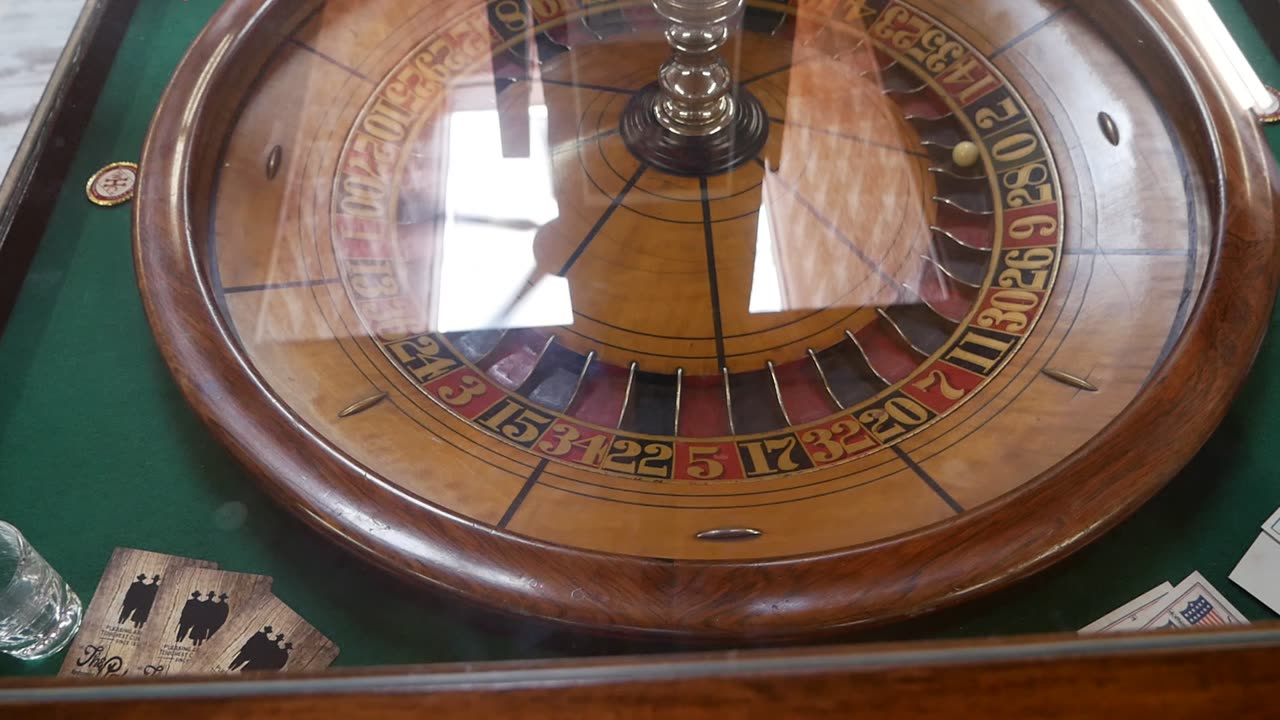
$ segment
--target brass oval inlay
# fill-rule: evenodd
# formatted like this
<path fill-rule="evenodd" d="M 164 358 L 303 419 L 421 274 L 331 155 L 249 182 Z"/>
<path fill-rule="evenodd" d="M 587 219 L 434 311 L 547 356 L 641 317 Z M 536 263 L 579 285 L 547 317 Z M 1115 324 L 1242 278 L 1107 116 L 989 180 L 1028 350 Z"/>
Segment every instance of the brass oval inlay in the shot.
<path fill-rule="evenodd" d="M 361 400 L 351 405 L 339 413 L 338 417 L 344 419 L 368 410 L 375 406 L 388 397 L 388 393 L 381 393 Z"/>
<path fill-rule="evenodd" d="M 282 146 L 277 144 L 272 147 L 267 157 L 266 164 L 266 175 L 267 179 L 271 180 L 275 178 L 281 166 L 283 153 Z"/>
<path fill-rule="evenodd" d="M 755 539 L 763 535 L 762 531 L 750 528 L 724 528 L 720 529 L 709 530 L 698 533 L 695 537 L 700 540 L 715 541 L 738 541 Z"/>
<path fill-rule="evenodd" d="M 1113 146 L 1118 146 L 1120 143 L 1120 131 L 1113 117 L 1105 112 L 1101 112 L 1098 117 L 1099 125 L 1104 135 Z"/>
<path fill-rule="evenodd" d="M 1043 374 L 1057 381 L 1078 389 L 1090 392 L 1099 392 L 1098 388 L 1086 380 L 1077 376 L 1055 369 L 1043 369 Z"/>

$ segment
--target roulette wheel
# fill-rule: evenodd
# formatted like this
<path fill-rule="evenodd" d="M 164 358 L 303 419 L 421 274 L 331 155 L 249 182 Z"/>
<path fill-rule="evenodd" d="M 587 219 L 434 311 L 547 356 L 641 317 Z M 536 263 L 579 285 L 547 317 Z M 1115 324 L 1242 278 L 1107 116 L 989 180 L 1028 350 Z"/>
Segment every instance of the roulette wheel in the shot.
<path fill-rule="evenodd" d="M 136 260 L 145 307 L 165 358 L 192 406 L 277 498 L 321 532 L 394 573 L 503 609 L 607 631 L 673 636 L 787 638 L 907 618 L 997 589 L 1052 563 L 1115 525 L 1159 490 L 1217 426 L 1260 344 L 1276 288 L 1274 164 L 1221 67 L 1189 40 L 1191 22 L 1170 2 L 547 0 L 302 2 L 232 0 L 200 35 L 164 95 L 147 140 L 135 209 Z"/>

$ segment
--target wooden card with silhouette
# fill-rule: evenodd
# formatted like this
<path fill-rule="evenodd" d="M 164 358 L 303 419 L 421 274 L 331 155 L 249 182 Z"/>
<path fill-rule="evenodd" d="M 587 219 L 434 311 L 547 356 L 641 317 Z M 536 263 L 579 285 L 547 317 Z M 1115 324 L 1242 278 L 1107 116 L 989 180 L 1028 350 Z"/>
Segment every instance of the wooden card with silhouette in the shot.
<path fill-rule="evenodd" d="M 237 623 L 241 614 L 251 611 L 269 592 L 272 581 L 270 577 L 202 568 L 186 568 L 176 573 L 172 582 L 162 584 L 151 613 L 151 618 L 143 632 L 133 664 L 136 672 L 145 676 L 160 676 L 179 673 L 229 624 Z"/>
<path fill-rule="evenodd" d="M 182 672 L 219 674 L 262 671 L 286 672 L 325 669 L 337 658 L 338 647 L 295 612 L 274 596 L 269 596 L 257 607 L 237 617 L 235 623 L 229 625 L 184 668 Z"/>
<path fill-rule="evenodd" d="M 82 625 L 64 660 L 58 675 L 86 678 L 119 677 L 131 673 L 142 633 L 156 618 L 153 608 L 158 593 L 170 583 L 181 569 L 191 567 L 216 568 L 215 563 L 128 548 L 115 548 L 83 617 Z"/>

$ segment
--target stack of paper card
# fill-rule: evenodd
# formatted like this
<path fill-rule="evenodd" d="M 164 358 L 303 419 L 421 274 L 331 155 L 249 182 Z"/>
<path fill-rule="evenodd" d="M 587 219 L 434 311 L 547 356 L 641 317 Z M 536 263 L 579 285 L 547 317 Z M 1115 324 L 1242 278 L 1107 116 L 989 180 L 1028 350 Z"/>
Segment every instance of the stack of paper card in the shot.
<path fill-rule="evenodd" d="M 1235 608 L 1199 573 L 1195 572 L 1176 586 L 1165 582 L 1083 628 L 1078 633 L 1083 634 L 1152 630 L 1175 627 L 1200 627 L 1250 624 L 1245 616 Z"/>
<path fill-rule="evenodd" d="M 1230 579 L 1276 613 L 1280 613 L 1280 508 L 1263 525 L 1263 530 L 1230 575 Z"/>
<path fill-rule="evenodd" d="M 86 611 L 80 631 L 73 642 L 59 674 L 63 676 L 94 677 L 136 675 L 151 676 L 263 671 L 292 672 L 325 668 L 336 658 L 339 648 L 269 592 L 273 581 L 269 577 L 217 570 L 215 563 L 119 547 L 114 553 Z"/>

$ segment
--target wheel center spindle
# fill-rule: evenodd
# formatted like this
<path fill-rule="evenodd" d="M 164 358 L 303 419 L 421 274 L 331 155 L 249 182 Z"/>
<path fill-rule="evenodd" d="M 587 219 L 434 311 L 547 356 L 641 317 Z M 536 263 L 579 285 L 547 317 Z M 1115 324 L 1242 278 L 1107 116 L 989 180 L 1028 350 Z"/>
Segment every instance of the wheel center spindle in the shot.
<path fill-rule="evenodd" d="M 662 96 L 655 109 L 658 122 L 671 133 L 693 137 L 713 135 L 726 129 L 733 123 L 734 107 L 732 71 L 719 52 L 729 38 L 730 22 L 742 12 L 745 0 L 652 0 L 656 11 L 671 23 L 665 34 L 675 54 L 661 69 L 659 79 Z"/>
<path fill-rule="evenodd" d="M 744 89 L 735 85 L 732 70 L 720 54 L 745 6 L 745 0 L 652 0 L 655 10 L 670 23 L 664 36 L 674 52 L 659 71 L 658 80 L 636 94 L 625 109 L 621 122 L 621 136 L 634 155 L 653 166 L 677 175 L 706 176 L 730 170 L 756 157 L 767 141 L 770 121 L 759 101 Z"/>

